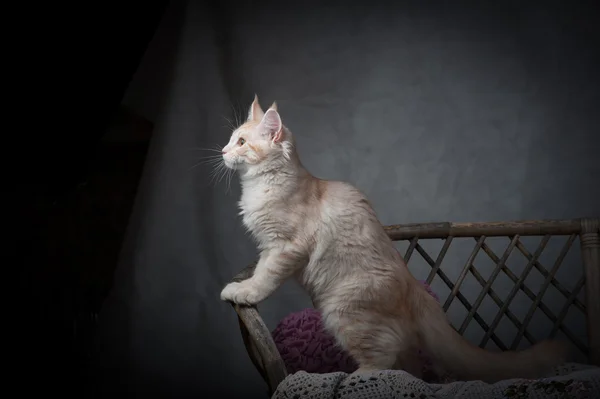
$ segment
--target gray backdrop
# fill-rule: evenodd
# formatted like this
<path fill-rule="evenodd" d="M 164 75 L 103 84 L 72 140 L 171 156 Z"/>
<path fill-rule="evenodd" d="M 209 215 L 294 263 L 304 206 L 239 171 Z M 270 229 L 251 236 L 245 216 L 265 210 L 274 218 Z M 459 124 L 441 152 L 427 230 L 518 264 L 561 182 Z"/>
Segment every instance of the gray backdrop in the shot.
<path fill-rule="evenodd" d="M 265 394 L 265 386 L 245 353 L 233 309 L 218 299 L 223 284 L 256 256 L 255 246 L 241 227 L 236 205 L 240 190 L 235 178 L 228 193 L 225 184 L 209 185 L 209 165 L 193 166 L 206 151 L 197 150 L 226 144 L 230 130 L 225 119 L 247 107 L 256 91 L 264 107 L 277 100 L 284 123 L 295 133 L 303 162 L 316 176 L 352 182 L 369 196 L 383 224 L 440 221 L 484 221 L 592 216 L 599 214 L 599 75 L 598 52 L 590 35 L 592 13 L 582 7 L 501 6 L 439 5 L 433 2 L 407 2 L 390 5 L 374 1 L 346 7 L 305 2 L 247 2 L 245 6 L 224 1 L 212 9 L 202 2 L 173 1 L 123 101 L 155 124 L 155 132 L 114 285 L 101 316 L 97 362 L 107 371 L 98 387 L 105 391 L 126 390 L 148 397 L 204 397 L 208 391 L 252 397 Z M 270 328 L 287 313 L 311 305 L 298 286 L 288 283 L 260 308 Z M 453 279 L 457 276 L 473 243 L 454 244 L 443 266 Z M 571 287 L 581 271 L 576 253 L 561 269 Z M 430 268 L 416 258 L 410 268 L 422 279 Z M 454 323 L 460 323 L 465 311 L 454 305 L 449 314 Z M 503 279 L 494 288 L 503 296 L 511 287 L 509 279 Z M 578 334 L 585 340 L 582 317 L 572 321 Z M 466 281 L 472 299 L 477 295 L 478 283 Z M 485 301 L 481 311 L 493 317 L 493 305 Z M 448 291 L 436 280 L 433 287 L 444 296 Z M 469 329 L 468 338 L 476 340 L 483 332 Z M 535 334 L 543 334 L 548 327 L 540 320 Z M 430 243 L 434 259 L 442 243 Z M 549 254 L 558 253 L 560 242 L 550 245 Z M 500 241 L 496 248 L 499 257 L 507 242 Z M 515 254 L 515 269 L 526 263 Z M 502 328 L 511 334 L 510 323 Z"/>

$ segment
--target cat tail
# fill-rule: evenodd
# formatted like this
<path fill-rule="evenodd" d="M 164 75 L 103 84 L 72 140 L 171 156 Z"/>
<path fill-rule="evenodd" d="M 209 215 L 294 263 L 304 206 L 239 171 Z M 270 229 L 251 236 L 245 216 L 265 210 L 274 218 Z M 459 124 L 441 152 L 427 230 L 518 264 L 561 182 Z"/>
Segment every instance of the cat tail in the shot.
<path fill-rule="evenodd" d="M 443 309 L 435 299 L 423 290 L 419 297 L 418 304 L 419 324 L 420 334 L 428 353 L 432 358 L 433 365 L 437 372 L 448 372 L 454 377 L 461 380 L 480 380 L 491 383 L 506 379 L 517 378 L 528 378 L 533 379 L 545 377 L 552 373 L 553 367 L 561 365 L 566 361 L 567 353 L 566 346 L 557 341 L 543 341 L 538 343 L 530 348 L 520 351 L 491 352 L 483 349 L 466 341 L 449 323 Z"/>

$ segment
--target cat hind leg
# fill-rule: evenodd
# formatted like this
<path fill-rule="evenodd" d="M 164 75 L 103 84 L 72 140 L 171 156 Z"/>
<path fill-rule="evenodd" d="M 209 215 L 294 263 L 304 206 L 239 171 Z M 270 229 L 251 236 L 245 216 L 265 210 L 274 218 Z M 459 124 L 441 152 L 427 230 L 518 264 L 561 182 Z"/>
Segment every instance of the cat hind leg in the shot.
<path fill-rule="evenodd" d="M 345 328 L 343 332 L 338 337 L 341 344 L 357 363 L 359 367 L 354 373 L 364 373 L 373 371 L 394 369 L 394 365 L 397 363 L 398 353 L 402 352 L 397 337 L 388 328 L 379 326 L 370 326 L 367 324 L 355 324 Z"/>
<path fill-rule="evenodd" d="M 342 345 L 358 364 L 359 368 L 353 374 L 369 373 L 380 370 L 403 370 L 417 378 L 422 378 L 422 361 L 418 354 L 417 346 L 413 335 L 401 329 L 394 329 L 389 326 L 373 326 L 367 323 L 350 325 L 340 335 Z"/>

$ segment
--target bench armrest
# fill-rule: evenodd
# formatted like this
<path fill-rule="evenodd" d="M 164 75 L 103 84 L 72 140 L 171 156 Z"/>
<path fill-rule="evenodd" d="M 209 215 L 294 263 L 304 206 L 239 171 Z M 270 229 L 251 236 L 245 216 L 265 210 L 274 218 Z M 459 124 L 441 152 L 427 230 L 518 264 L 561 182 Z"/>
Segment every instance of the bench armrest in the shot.
<path fill-rule="evenodd" d="M 269 394 L 272 395 L 279 384 L 287 375 L 286 368 L 269 330 L 260 315 L 256 306 L 244 306 L 231 303 L 238 316 L 239 325 L 242 337 L 247 351 L 253 363 L 269 387 Z M 240 282 L 249 278 L 253 275 L 256 263 L 245 268 L 234 277 L 233 282 Z"/>

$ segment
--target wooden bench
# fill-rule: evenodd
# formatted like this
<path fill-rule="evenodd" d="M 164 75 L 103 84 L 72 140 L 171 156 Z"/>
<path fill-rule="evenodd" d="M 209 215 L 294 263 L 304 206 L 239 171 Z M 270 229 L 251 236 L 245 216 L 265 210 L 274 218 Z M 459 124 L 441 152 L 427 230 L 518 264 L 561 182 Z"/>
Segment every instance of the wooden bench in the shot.
<path fill-rule="evenodd" d="M 463 335 L 473 320 L 485 331 L 479 345 L 484 348 L 491 341 L 499 350 L 517 349 L 524 337 L 531 345 L 537 341 L 528 330 L 534 314 L 539 309 L 553 324 L 547 337 L 555 337 L 559 331 L 580 351 L 585 355 L 589 363 L 600 366 L 600 218 L 583 218 L 585 219 L 473 223 L 429 223 L 385 226 L 386 231 L 392 240 L 407 243 L 404 259 L 410 267 L 416 251 L 431 268 L 425 280 L 430 284 L 437 275 L 450 291 L 444 299 L 440 294 L 440 302 L 446 312 L 456 299 L 463 305 L 468 313 L 457 329 Z M 285 365 L 276 347 L 269 330 L 263 321 L 256 307 L 233 305 L 238 317 L 242 337 L 250 358 L 272 393 L 287 374 Z M 441 264 L 453 242 L 469 239 L 475 243 L 458 277 L 453 282 Z M 582 267 L 572 273 L 580 273 L 573 288 L 568 289 L 557 278 L 557 272 L 576 240 L 580 243 Z M 565 325 L 565 318 L 572 307 L 584 314 L 587 330 L 587 342 L 584 342 Z M 556 236 L 563 236 L 564 242 L 552 266 L 543 265 L 539 258 L 551 239 Z M 508 307 L 520 292 L 532 301 L 522 321 Z M 505 343 L 495 332 L 503 316 L 508 318 L 516 328 L 516 332 L 509 343 Z M 542 301 L 550 286 L 561 293 L 564 301 L 557 313 Z M 486 297 L 490 298 L 500 309 L 489 323 L 477 312 Z M 476 256 L 484 252 L 495 264 L 487 280 L 475 265 Z M 481 290 L 472 303 L 466 297 L 463 282 L 469 274 L 479 283 Z M 514 284 L 503 300 L 492 285 L 501 274 L 506 277 Z M 513 252 L 521 253 L 528 263 L 518 275 L 506 263 Z M 534 268 L 543 278 L 543 282 L 535 292 L 526 285 L 526 278 Z M 443 240 L 443 245 L 435 259 L 425 250 L 427 240 Z M 506 246 L 502 254 L 496 253 L 487 241 L 498 237 L 506 239 Z M 536 249 L 531 253 L 523 243 L 526 237 L 539 236 L 540 240 Z M 252 276 L 255 263 L 240 272 L 232 281 L 242 281 Z M 585 286 L 585 300 L 581 301 L 578 296 Z"/>

